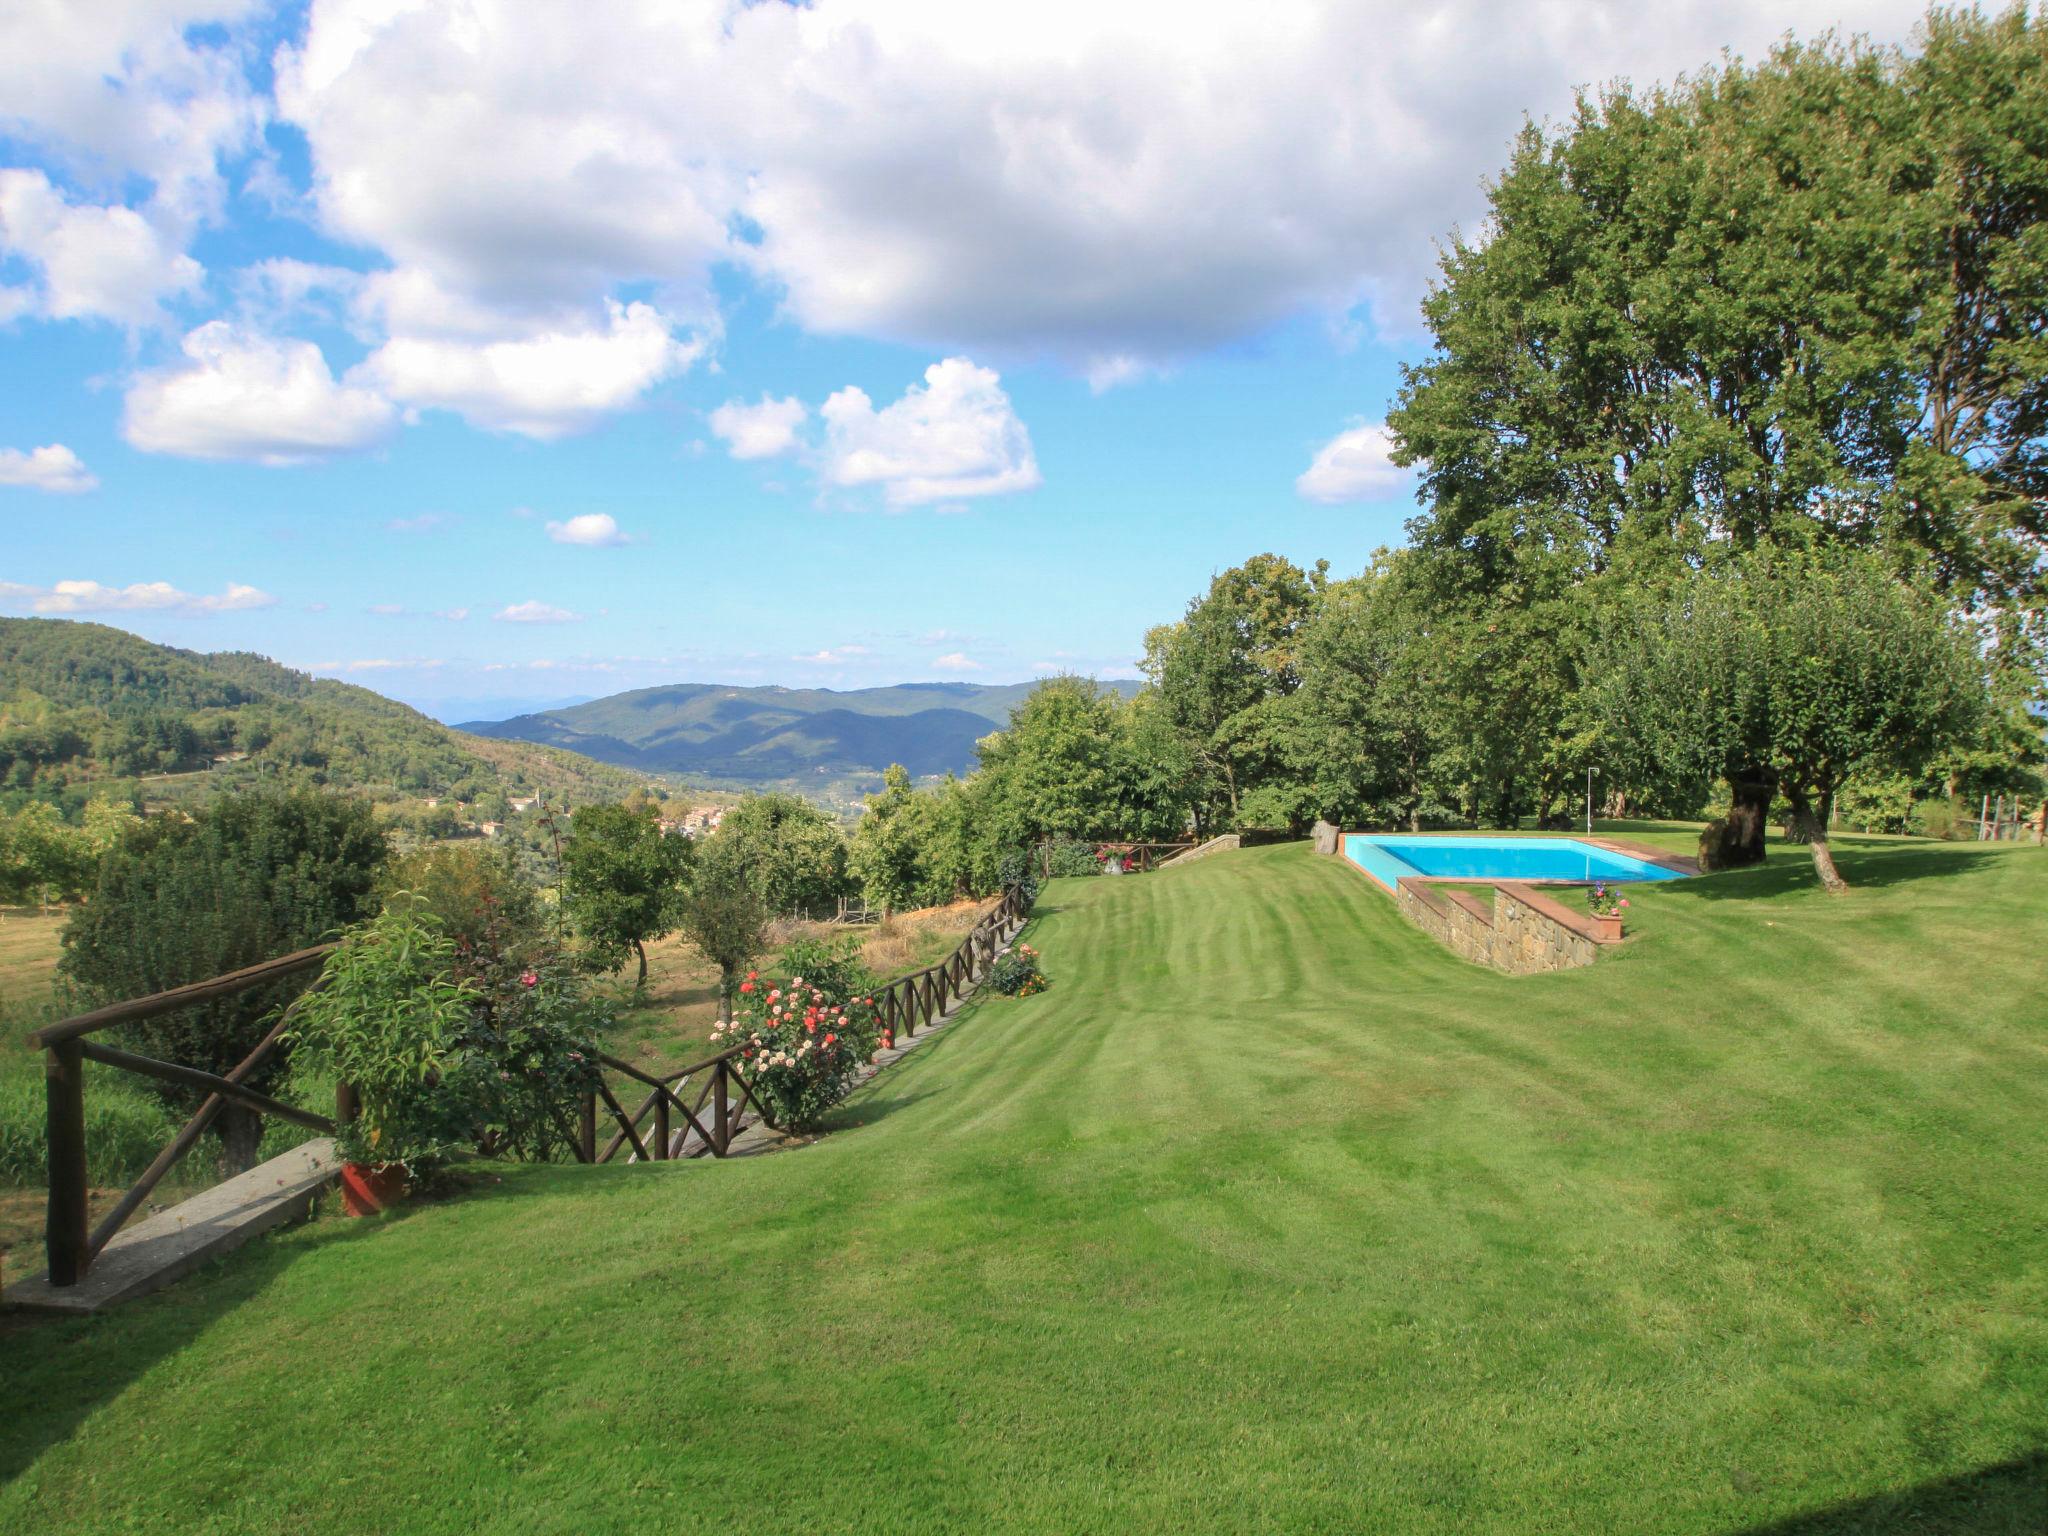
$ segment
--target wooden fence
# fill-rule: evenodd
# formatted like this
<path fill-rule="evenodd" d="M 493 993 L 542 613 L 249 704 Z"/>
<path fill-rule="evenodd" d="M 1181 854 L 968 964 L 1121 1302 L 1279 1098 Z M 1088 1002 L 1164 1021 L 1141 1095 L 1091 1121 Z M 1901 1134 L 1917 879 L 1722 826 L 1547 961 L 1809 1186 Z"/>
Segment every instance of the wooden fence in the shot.
<path fill-rule="evenodd" d="M 602 1065 L 648 1087 L 647 1097 L 630 1114 L 606 1085 L 583 1099 L 576 1153 L 581 1162 L 604 1163 L 629 1146 L 636 1161 L 728 1154 L 734 1138 L 751 1123 L 745 1115 L 750 1106 L 757 1122 L 774 1124 L 735 1066 L 744 1048 L 737 1046 L 666 1075 L 649 1074 L 611 1055 L 600 1054 Z M 1007 891 L 944 961 L 890 982 L 875 994 L 883 1025 L 892 1039 L 907 1040 L 936 1020 L 988 972 L 1008 935 L 1026 916 L 1027 907 L 1015 891 Z M 597 1143 L 600 1105 L 617 1127 L 602 1149 Z M 701 1079 L 694 1100 L 686 1104 L 684 1094 L 692 1079 Z"/>
<path fill-rule="evenodd" d="M 337 1116 L 334 1120 L 245 1087 L 245 1081 L 270 1059 L 294 1016 L 289 1006 L 250 1054 L 223 1076 L 103 1045 L 87 1037 L 110 1027 L 135 1022 L 283 981 L 321 966 L 337 946 L 326 943 L 234 972 L 139 999 L 116 1003 L 43 1028 L 27 1036 L 28 1046 L 45 1051 L 48 1177 L 47 1252 L 50 1284 L 59 1287 L 74 1285 L 161 1180 L 187 1154 L 228 1102 L 332 1135 L 353 1113 L 353 1096 L 345 1086 L 337 1090 Z M 103 1219 L 88 1232 L 88 1192 L 83 1063 L 88 1060 L 182 1086 L 206 1088 L 208 1097 Z"/>
<path fill-rule="evenodd" d="M 46 1244 L 50 1285 L 71 1287 L 229 1103 L 331 1135 L 356 1115 L 356 1095 L 347 1084 L 338 1085 L 332 1119 L 247 1087 L 246 1080 L 270 1060 L 294 1017 L 297 1001 L 286 1007 L 258 1045 L 224 1076 L 101 1044 L 89 1037 L 100 1031 L 289 980 L 321 966 L 337 946 L 331 942 L 148 997 L 120 1002 L 47 1026 L 26 1036 L 29 1047 L 45 1051 L 48 1176 Z M 660 1078 L 606 1054 L 602 1064 L 653 1090 L 637 1111 L 629 1115 L 608 1085 L 584 1098 L 571 1146 L 580 1162 L 602 1164 L 629 1144 L 640 1160 L 664 1160 L 671 1156 L 726 1155 L 751 1106 L 759 1120 L 768 1118 L 733 1064 L 741 1049 L 735 1048 Z M 88 1185 L 83 1063 L 87 1060 L 208 1093 L 198 1109 L 100 1222 L 88 1230 Z M 906 1039 L 929 1024 L 987 972 L 1009 931 L 1026 916 L 1025 903 L 1008 891 L 945 961 L 887 984 L 877 996 L 892 1037 Z M 600 1104 L 619 1127 L 602 1150 L 597 1143 Z M 681 1090 L 700 1073 L 704 1079 L 694 1100 L 686 1105 Z"/>

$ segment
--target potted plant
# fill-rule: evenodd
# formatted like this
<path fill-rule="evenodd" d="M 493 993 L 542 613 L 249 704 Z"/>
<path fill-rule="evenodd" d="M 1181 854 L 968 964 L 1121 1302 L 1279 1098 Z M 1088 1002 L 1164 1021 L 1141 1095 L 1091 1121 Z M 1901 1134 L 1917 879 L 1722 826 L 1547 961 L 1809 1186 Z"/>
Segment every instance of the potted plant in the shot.
<path fill-rule="evenodd" d="M 351 1215 L 368 1215 L 391 1205 L 463 1140 L 466 1115 L 441 1082 L 473 1007 L 472 990 L 449 978 L 455 945 L 420 903 L 399 900 L 378 917 L 349 930 L 324 969 L 322 983 L 300 1003 L 298 1022 L 289 1033 L 295 1074 L 326 1076 L 353 1089 L 357 1112 L 336 1134 L 345 1205 Z"/>
<path fill-rule="evenodd" d="M 1596 939 L 1602 942 L 1618 942 L 1624 937 L 1622 912 L 1630 906 L 1628 900 L 1606 884 L 1596 882 L 1591 889 L 1589 903 Z"/>

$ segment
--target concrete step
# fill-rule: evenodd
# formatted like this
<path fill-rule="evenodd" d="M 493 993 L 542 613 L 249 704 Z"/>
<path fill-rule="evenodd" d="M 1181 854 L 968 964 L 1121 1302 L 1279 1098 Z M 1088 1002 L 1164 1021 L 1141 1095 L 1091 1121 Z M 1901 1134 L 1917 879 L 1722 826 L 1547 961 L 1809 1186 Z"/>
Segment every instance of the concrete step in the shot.
<path fill-rule="evenodd" d="M 332 1139 L 319 1137 L 123 1230 L 107 1245 L 78 1284 L 60 1289 L 49 1284 L 46 1271 L 8 1286 L 4 1298 L 6 1304 L 30 1310 L 75 1315 L 91 1314 L 170 1284 L 210 1260 L 287 1221 L 307 1214 L 316 1193 L 339 1174 Z"/>

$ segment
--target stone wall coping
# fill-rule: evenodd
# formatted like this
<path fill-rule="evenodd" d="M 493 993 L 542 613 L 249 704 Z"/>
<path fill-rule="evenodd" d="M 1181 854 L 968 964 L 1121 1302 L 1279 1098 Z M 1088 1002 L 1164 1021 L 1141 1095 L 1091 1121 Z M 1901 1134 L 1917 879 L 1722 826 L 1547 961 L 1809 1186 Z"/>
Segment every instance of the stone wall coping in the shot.
<path fill-rule="evenodd" d="M 1439 914 L 1447 916 L 1442 897 L 1430 887 L 1429 882 L 1410 877 L 1401 877 L 1397 883 L 1398 891 L 1407 894 Z M 1377 881 L 1373 881 L 1374 887 L 1382 889 Z"/>
<path fill-rule="evenodd" d="M 1589 913 L 1577 912 L 1532 886 L 1517 882 L 1498 882 L 1495 887 L 1497 893 L 1511 897 L 1559 925 L 1597 944 L 1608 944 L 1622 941 L 1602 938 Z"/>
<path fill-rule="evenodd" d="M 1494 922 L 1494 910 L 1492 904 L 1482 901 L 1470 891 L 1459 889 L 1450 889 L 1440 893 L 1447 899 L 1457 905 L 1488 926 L 1492 926 Z"/>

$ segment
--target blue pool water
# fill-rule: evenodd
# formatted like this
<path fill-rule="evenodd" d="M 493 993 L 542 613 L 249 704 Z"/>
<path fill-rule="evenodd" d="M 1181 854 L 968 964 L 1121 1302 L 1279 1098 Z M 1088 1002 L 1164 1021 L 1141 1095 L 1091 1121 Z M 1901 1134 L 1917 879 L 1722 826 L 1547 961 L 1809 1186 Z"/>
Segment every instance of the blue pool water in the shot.
<path fill-rule="evenodd" d="M 1343 839 L 1343 854 L 1391 891 L 1403 876 L 1426 876 L 1451 879 L 1604 882 L 1612 883 L 1683 878 L 1678 872 L 1576 839 L 1519 837 L 1379 835 L 1347 834 Z"/>

